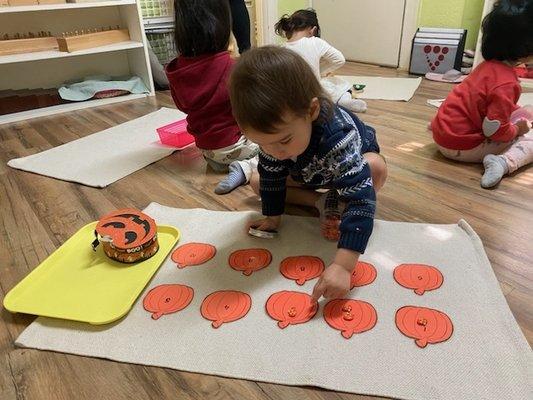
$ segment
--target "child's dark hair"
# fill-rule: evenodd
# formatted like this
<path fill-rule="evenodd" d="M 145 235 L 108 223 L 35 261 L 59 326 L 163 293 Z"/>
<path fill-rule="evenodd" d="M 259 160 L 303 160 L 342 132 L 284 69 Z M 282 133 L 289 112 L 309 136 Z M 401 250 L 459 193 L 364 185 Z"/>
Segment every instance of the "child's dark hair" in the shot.
<path fill-rule="evenodd" d="M 482 53 L 485 60 L 515 61 L 533 55 L 533 0 L 502 0 L 495 3 L 493 10 L 485 17 L 482 23 Z"/>
<path fill-rule="evenodd" d="M 175 39 L 177 49 L 180 55 L 187 57 L 192 57 L 207 54 L 214 54 L 227 50 L 229 42 L 231 25 L 231 19 L 229 7 L 229 2 L 226 0 L 174 0 L 175 14 Z"/>
<path fill-rule="evenodd" d="M 287 14 L 283 15 L 279 21 L 275 25 L 275 32 L 280 36 L 290 39 L 293 35 L 296 32 L 304 29 L 316 27 L 317 28 L 315 36 L 320 37 L 320 27 L 315 9 L 309 8 L 296 11 L 291 15 L 289 17 Z"/>
<path fill-rule="evenodd" d="M 331 112 L 333 104 L 325 95 L 321 86 L 307 62 L 294 51 L 277 46 L 264 46 L 245 52 L 236 64 L 230 77 L 230 85 L 229 90 L 233 113 L 238 124 L 244 129 L 250 127 L 260 132 L 269 133 L 274 133 L 279 125 L 283 123 L 287 112 L 291 112 L 300 117 L 307 115 L 313 98 L 319 98 L 321 106 L 321 117 Z"/>

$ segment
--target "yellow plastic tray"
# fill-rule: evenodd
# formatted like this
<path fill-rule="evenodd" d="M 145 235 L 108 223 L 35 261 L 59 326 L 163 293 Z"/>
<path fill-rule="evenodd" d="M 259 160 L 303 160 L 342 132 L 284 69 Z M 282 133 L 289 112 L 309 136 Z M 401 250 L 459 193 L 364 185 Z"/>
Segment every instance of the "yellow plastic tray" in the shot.
<path fill-rule="evenodd" d="M 157 226 L 160 250 L 151 258 L 136 264 L 123 264 L 112 260 L 105 256 L 100 245 L 95 253 L 90 246 L 94 238 L 95 221 L 83 227 L 45 260 L 7 294 L 4 300 L 4 307 L 10 311 L 91 323 L 97 325 L 111 323 L 126 315 L 137 298 L 179 239 L 179 230 L 170 226 Z"/>

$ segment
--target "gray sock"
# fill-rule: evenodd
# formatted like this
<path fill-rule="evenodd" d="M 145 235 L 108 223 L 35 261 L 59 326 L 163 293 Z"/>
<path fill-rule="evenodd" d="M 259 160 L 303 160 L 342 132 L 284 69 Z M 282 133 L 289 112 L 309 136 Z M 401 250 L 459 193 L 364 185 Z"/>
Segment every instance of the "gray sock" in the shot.
<path fill-rule="evenodd" d="M 237 161 L 233 161 L 229 166 L 229 172 L 226 178 L 220 182 L 218 184 L 215 189 L 215 194 L 225 194 L 230 192 L 236 188 L 242 185 L 246 182 L 246 177 L 243 170 Z"/>
<path fill-rule="evenodd" d="M 483 158 L 483 164 L 485 169 L 484 173 L 481 179 L 481 186 L 484 188 L 489 188 L 494 186 L 499 183 L 503 176 L 508 173 L 508 168 L 506 160 L 503 156 L 489 154 Z"/>

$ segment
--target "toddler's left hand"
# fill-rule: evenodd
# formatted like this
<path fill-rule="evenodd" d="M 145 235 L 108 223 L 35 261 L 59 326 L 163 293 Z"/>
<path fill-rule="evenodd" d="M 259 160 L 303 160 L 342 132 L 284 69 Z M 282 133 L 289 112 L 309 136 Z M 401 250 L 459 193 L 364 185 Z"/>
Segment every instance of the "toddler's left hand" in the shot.
<path fill-rule="evenodd" d="M 333 263 L 323 272 L 313 290 L 312 295 L 313 302 L 317 302 L 321 296 L 330 299 L 343 298 L 350 289 L 351 272 L 339 264 Z"/>

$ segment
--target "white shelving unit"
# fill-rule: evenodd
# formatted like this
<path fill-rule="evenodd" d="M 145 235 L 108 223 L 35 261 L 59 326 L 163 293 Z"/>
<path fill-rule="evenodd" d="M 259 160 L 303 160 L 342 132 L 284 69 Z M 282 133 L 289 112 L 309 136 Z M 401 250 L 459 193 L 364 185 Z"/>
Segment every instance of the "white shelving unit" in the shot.
<path fill-rule="evenodd" d="M 45 89 L 58 87 L 66 82 L 96 75 L 123 76 L 137 75 L 143 80 L 151 95 L 155 94 L 146 46 L 146 40 L 139 6 L 136 0 L 112 0 L 103 2 L 55 4 L 9 7 L 0 7 L 0 35 L 30 32 L 49 31 L 54 35 L 59 35 L 63 32 L 102 27 L 117 26 L 129 29 L 130 41 L 68 53 L 56 51 L 48 51 L 0 56 L 0 90 Z M 108 104 L 140 98 L 146 95 L 130 95 L 117 97 L 65 104 L 0 116 L 0 124 L 90 107 Z"/>

